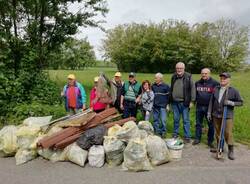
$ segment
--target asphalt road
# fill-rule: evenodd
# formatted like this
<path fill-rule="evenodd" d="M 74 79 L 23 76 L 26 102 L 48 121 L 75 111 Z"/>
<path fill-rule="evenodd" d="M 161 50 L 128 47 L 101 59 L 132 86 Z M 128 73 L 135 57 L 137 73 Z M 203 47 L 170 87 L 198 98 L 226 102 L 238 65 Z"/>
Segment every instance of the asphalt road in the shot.
<path fill-rule="evenodd" d="M 41 158 L 39 158 L 21 166 L 15 166 L 15 158 L 0 158 L 0 184 L 99 184 L 97 183 L 106 184 L 162 184 L 181 184 L 198 183 L 203 184 L 207 183 L 220 184 L 250 184 L 250 150 L 246 147 L 239 144 L 236 148 L 236 161 L 231 161 L 226 158 L 222 161 L 215 160 L 213 154 L 209 152 L 209 151 L 205 145 L 196 146 L 188 145 L 183 151 L 183 156 L 182 161 L 172 162 L 156 167 L 153 171 L 135 173 L 122 171 L 120 167 L 109 168 L 106 164 L 103 168 L 93 168 L 86 164 L 84 168 L 78 166 L 67 162 L 52 163 Z"/>

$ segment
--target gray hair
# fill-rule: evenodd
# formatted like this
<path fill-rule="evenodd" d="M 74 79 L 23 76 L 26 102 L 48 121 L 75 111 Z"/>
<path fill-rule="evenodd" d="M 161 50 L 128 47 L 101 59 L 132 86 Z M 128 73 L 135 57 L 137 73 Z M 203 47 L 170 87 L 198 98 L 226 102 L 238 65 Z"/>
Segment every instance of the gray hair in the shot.
<path fill-rule="evenodd" d="M 185 70 L 185 64 L 183 62 L 179 62 L 176 64 L 176 68 L 178 66 L 182 66 Z"/>
<path fill-rule="evenodd" d="M 163 74 L 158 72 L 158 73 L 155 74 L 155 77 L 162 79 L 163 79 Z"/>

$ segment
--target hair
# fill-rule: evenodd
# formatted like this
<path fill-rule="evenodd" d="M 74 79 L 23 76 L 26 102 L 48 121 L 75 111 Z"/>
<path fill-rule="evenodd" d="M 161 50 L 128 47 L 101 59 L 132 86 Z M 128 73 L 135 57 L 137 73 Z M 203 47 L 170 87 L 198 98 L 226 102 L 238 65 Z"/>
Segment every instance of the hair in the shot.
<path fill-rule="evenodd" d="M 151 84 L 148 80 L 144 80 L 142 83 L 142 89 L 144 92 L 144 86 L 147 82 L 150 90 L 151 88 Z"/>
<path fill-rule="evenodd" d="M 176 65 L 176 66 L 179 65 L 183 66 L 185 70 L 185 64 L 182 62 L 178 62 Z"/>
<path fill-rule="evenodd" d="M 163 79 L 163 74 L 158 72 L 158 73 L 155 74 L 155 77 L 159 77 L 159 78 Z"/>

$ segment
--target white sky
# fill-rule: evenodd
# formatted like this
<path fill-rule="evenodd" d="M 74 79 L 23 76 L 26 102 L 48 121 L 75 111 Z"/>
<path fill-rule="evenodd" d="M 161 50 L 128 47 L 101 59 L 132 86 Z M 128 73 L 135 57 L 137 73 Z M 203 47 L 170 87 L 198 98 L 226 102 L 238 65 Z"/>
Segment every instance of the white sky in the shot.
<path fill-rule="evenodd" d="M 156 22 L 156 23 L 160 22 L 164 19 L 173 19 L 184 20 L 191 24 L 198 22 L 207 21 L 214 21 L 221 18 L 230 18 L 235 20 L 239 23 L 243 25 L 250 25 L 250 0 L 108 0 L 108 4 L 109 12 L 104 19 L 106 20 L 106 23 L 102 25 L 106 29 L 114 28 L 116 25 L 121 24 L 134 22 L 139 23 L 147 23 L 150 21 Z M 76 37 L 83 38 L 87 36 L 90 43 L 94 46 L 97 58 L 101 59 L 101 54 L 98 48 L 101 46 L 101 40 L 105 38 L 105 34 L 100 29 L 96 28 L 82 28 Z"/>

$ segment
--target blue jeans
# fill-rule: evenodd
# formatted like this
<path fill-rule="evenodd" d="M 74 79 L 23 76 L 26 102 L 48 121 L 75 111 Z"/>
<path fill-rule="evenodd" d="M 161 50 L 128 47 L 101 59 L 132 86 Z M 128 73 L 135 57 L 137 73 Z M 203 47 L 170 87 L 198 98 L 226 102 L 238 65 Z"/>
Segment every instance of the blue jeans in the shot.
<path fill-rule="evenodd" d="M 183 102 L 173 102 L 172 105 L 174 117 L 174 131 L 173 135 L 174 137 L 178 137 L 179 133 L 180 119 L 181 114 L 183 119 L 183 120 L 184 138 L 188 139 L 191 138 L 190 127 L 189 109 L 189 107 L 184 106 Z"/>
<path fill-rule="evenodd" d="M 154 130 L 156 134 L 160 134 L 161 135 L 166 133 L 166 119 L 167 115 L 166 108 L 158 107 L 153 107 L 153 116 L 154 122 L 153 124 Z"/>
<path fill-rule="evenodd" d="M 207 133 L 208 139 L 207 137 L 208 144 L 211 144 L 213 142 L 214 138 L 214 127 L 212 122 L 207 119 L 208 106 L 201 106 L 197 105 L 196 108 L 196 134 L 195 138 L 198 140 L 200 140 L 202 135 L 202 128 L 203 118 L 205 117 L 207 121 L 208 125 L 208 135 Z"/>

